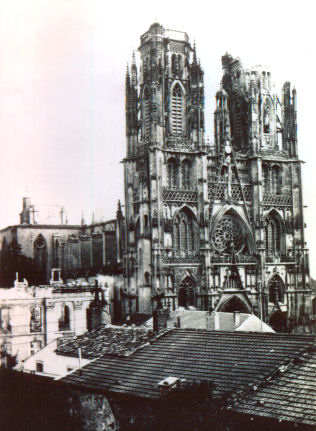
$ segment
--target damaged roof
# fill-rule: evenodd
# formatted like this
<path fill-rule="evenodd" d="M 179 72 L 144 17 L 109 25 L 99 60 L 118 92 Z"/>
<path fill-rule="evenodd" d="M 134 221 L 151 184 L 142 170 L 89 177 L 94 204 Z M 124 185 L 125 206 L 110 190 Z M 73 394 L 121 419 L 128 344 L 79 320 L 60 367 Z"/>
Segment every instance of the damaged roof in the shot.
<path fill-rule="evenodd" d="M 139 349 L 128 357 L 110 357 L 106 355 L 94 361 L 83 368 L 63 378 L 62 382 L 98 392 L 107 392 L 154 399 L 158 399 L 160 394 L 157 383 L 170 376 L 190 381 L 201 380 L 211 381 L 215 386 L 213 393 L 214 397 L 222 397 L 237 391 L 245 391 L 272 375 L 288 362 L 298 358 L 315 344 L 316 337 L 308 335 L 288 334 L 258 333 L 227 332 L 189 329 L 172 329 L 159 337 L 149 345 Z"/>
<path fill-rule="evenodd" d="M 236 401 L 233 408 L 236 412 L 257 416 L 273 418 L 282 421 L 286 421 L 316 426 L 316 351 L 303 354 L 301 357 L 280 368 L 278 373 L 261 382 L 258 388 L 254 388 L 248 395 L 241 398 Z"/>
<path fill-rule="evenodd" d="M 134 351 L 157 338 L 157 334 L 147 328 L 131 327 L 118 327 L 101 325 L 93 330 L 71 339 L 67 338 L 62 338 L 58 340 L 58 346 L 55 352 L 59 355 L 74 357 L 78 357 L 78 349 L 81 348 L 81 354 L 84 359 L 92 359 L 97 358 L 106 354 L 108 355 L 127 356 L 134 352 Z"/>

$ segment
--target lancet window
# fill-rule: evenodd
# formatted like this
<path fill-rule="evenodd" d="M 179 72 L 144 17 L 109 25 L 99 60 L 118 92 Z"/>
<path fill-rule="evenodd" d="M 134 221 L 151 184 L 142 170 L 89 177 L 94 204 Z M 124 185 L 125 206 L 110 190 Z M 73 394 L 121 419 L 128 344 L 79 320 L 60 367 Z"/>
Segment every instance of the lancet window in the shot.
<path fill-rule="evenodd" d="M 191 184 L 190 177 L 191 164 L 190 163 L 188 160 L 184 160 L 181 167 L 182 184 L 182 188 L 186 189 L 190 189 Z"/>
<path fill-rule="evenodd" d="M 269 134 L 270 132 L 270 106 L 269 102 L 266 101 L 265 105 L 264 106 L 263 123 L 263 130 L 265 134 Z"/>
<path fill-rule="evenodd" d="M 147 87 L 146 87 L 143 94 L 143 134 L 144 138 L 149 138 L 150 136 L 150 97 L 149 92 Z"/>
<path fill-rule="evenodd" d="M 173 89 L 171 97 L 171 133 L 178 135 L 181 135 L 183 132 L 183 126 L 182 122 L 184 102 L 183 94 L 181 89 L 179 85 L 177 84 L 176 84 Z"/>
<path fill-rule="evenodd" d="M 282 232 L 280 222 L 277 217 L 273 216 L 275 215 L 269 215 L 266 221 L 265 230 L 265 240 L 266 250 L 268 254 L 273 254 L 277 253 L 281 251 L 281 236 Z"/>
<path fill-rule="evenodd" d="M 270 170 L 269 166 L 265 165 L 264 164 L 262 168 L 263 174 L 263 181 L 264 191 L 265 193 L 269 193 L 270 191 Z"/>
<path fill-rule="evenodd" d="M 176 218 L 174 223 L 173 230 L 173 247 L 175 255 L 183 257 L 193 254 L 196 249 L 195 225 L 195 221 L 192 215 L 187 211 L 181 211 Z"/>
<path fill-rule="evenodd" d="M 275 194 L 281 194 L 282 184 L 282 179 L 281 170 L 278 166 L 274 166 L 271 171 L 271 192 Z"/>
<path fill-rule="evenodd" d="M 168 162 L 168 171 L 169 187 L 172 188 L 178 188 L 179 186 L 179 174 L 178 176 L 179 169 L 178 162 L 177 164 L 176 160 L 173 159 Z"/>

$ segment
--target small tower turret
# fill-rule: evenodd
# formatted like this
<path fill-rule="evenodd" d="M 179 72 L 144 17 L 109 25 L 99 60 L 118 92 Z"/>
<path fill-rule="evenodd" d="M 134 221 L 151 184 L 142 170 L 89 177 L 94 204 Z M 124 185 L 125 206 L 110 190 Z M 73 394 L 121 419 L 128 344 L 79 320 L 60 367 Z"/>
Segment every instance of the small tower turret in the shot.
<path fill-rule="evenodd" d="M 215 141 L 215 145 L 218 156 L 221 154 L 225 146 L 227 141 L 230 140 L 230 124 L 228 108 L 228 94 L 224 89 L 220 89 L 216 94 L 216 109 L 214 115 L 214 123 Z"/>
<path fill-rule="evenodd" d="M 283 86 L 283 107 L 282 111 L 283 129 L 283 150 L 287 152 L 290 157 L 297 157 L 297 120 L 296 105 L 297 101 L 296 90 L 294 87 L 291 93 L 291 85 L 288 81 Z"/>

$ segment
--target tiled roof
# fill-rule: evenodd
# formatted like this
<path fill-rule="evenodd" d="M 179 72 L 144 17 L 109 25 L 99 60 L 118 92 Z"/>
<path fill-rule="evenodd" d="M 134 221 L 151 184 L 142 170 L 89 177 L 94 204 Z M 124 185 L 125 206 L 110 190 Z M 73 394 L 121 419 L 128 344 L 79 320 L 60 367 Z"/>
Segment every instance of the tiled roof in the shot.
<path fill-rule="evenodd" d="M 118 358 L 104 356 L 89 364 L 82 369 L 63 378 L 62 382 L 97 391 L 116 393 L 148 398 L 159 398 L 160 394 L 156 384 L 169 376 L 190 380 L 205 380 L 212 381 L 215 386 L 214 396 L 221 396 L 236 390 L 245 389 L 270 375 L 284 363 L 301 355 L 307 348 L 311 348 L 316 338 L 306 335 L 227 332 L 185 329 L 173 329 L 163 335 L 151 344 L 140 349 L 127 358 L 122 357 Z"/>
<path fill-rule="evenodd" d="M 316 426 L 316 351 L 309 354 L 305 354 L 298 360 L 286 367 L 273 378 L 268 379 L 261 383 L 256 390 L 251 391 L 247 397 L 243 397 L 235 403 L 234 410 L 238 412 L 258 416 L 274 418 L 280 421 L 293 421 L 298 423 Z"/>
<path fill-rule="evenodd" d="M 94 359 L 106 354 L 111 355 L 126 356 L 132 353 L 140 347 L 156 338 L 157 334 L 152 331 L 145 328 L 119 327 L 100 325 L 99 327 L 80 336 L 71 339 L 67 338 L 58 339 L 58 347 L 55 352 L 60 355 L 75 357 L 78 357 L 78 349 L 81 348 L 81 354 L 83 358 L 90 359 Z"/>

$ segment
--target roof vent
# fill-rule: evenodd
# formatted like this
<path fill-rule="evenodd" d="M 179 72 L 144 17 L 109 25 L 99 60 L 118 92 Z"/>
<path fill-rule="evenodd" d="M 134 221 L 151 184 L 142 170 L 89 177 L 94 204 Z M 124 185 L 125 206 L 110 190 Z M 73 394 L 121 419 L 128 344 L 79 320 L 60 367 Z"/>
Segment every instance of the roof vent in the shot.
<path fill-rule="evenodd" d="M 157 385 L 158 388 L 174 388 L 179 386 L 180 380 L 179 378 L 170 376 L 160 381 Z"/>

